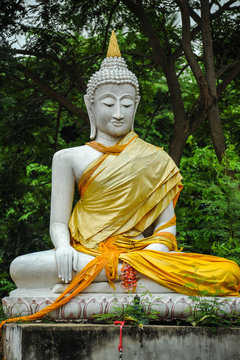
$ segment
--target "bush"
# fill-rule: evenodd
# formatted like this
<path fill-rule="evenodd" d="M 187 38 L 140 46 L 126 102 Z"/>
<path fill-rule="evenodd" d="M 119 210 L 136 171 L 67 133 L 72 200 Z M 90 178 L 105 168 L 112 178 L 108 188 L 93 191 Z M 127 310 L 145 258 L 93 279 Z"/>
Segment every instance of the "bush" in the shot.
<path fill-rule="evenodd" d="M 181 170 L 183 177 L 184 188 L 181 195 L 176 211 L 178 219 L 177 223 L 179 245 L 184 247 L 184 251 L 202 253 L 209 253 L 213 255 L 225 257 L 235 261 L 240 265 L 240 190 L 239 186 L 240 172 L 240 164 L 233 145 L 229 148 L 221 164 L 218 161 L 213 149 L 207 146 L 201 149 L 195 146 L 191 157 L 183 157 L 181 164 Z"/>

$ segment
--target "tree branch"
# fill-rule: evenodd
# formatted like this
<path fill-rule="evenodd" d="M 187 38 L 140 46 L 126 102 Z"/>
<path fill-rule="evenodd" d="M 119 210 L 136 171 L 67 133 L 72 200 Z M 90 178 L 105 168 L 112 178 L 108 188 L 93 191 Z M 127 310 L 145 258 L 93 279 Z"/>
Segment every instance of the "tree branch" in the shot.
<path fill-rule="evenodd" d="M 201 24 L 201 17 L 195 12 L 191 6 L 188 5 L 190 4 L 187 4 L 189 13 L 192 19 L 199 25 Z M 176 2 L 178 2 L 177 0 Z"/>
<path fill-rule="evenodd" d="M 217 71 L 216 76 L 218 78 L 220 78 L 224 73 L 233 68 L 239 65 L 240 63 L 240 61 L 236 61 L 236 62 L 229 64 L 225 66 L 224 66 Z"/>
<path fill-rule="evenodd" d="M 160 43 L 159 38 L 154 29 L 152 25 L 144 11 L 144 9 L 141 3 L 139 3 L 136 5 L 133 1 L 129 0 L 121 0 L 139 20 L 143 29 L 144 32 L 148 38 L 153 51 L 154 58 L 157 64 L 161 64 L 159 65 L 164 69 L 162 70 L 166 70 L 167 64 L 167 60 L 165 52 Z"/>
<path fill-rule="evenodd" d="M 169 90 L 167 93 L 165 93 L 160 102 L 159 102 L 154 110 L 153 114 L 152 115 L 148 126 L 147 131 L 144 137 L 144 139 L 145 141 L 147 137 L 148 137 L 150 129 L 151 129 L 152 123 L 155 116 L 161 105 L 166 98 L 169 94 Z"/>
<path fill-rule="evenodd" d="M 240 63 L 238 62 L 239 63 L 235 65 L 229 73 L 227 77 L 217 86 L 217 97 L 220 99 L 223 93 L 226 88 L 230 83 L 232 81 L 239 75 L 240 71 Z"/>
<path fill-rule="evenodd" d="M 58 64 L 59 66 L 68 72 L 71 76 L 71 78 L 77 86 L 81 93 L 85 93 L 86 89 L 86 86 L 85 82 L 81 77 L 76 69 L 70 65 L 69 65 L 64 61 L 56 56 L 46 53 L 37 52 L 29 50 L 15 49 L 13 49 L 13 53 L 25 55 L 34 56 L 38 58 L 43 58 L 51 60 Z"/>
<path fill-rule="evenodd" d="M 41 90 L 47 96 L 54 101 L 56 101 L 63 106 L 71 113 L 79 117 L 86 123 L 88 122 L 88 117 L 85 111 L 84 111 L 76 106 L 71 102 L 64 96 L 62 94 L 58 93 L 47 84 L 37 75 L 33 73 L 24 66 L 22 64 L 18 64 L 18 69 L 23 72 L 25 76 L 33 81 Z"/>
<path fill-rule="evenodd" d="M 172 52 L 172 47 L 170 43 L 168 38 L 168 34 L 166 28 L 166 24 L 165 13 L 163 9 L 162 8 L 161 14 L 162 12 L 162 19 L 160 19 L 160 25 L 164 38 L 165 46 L 167 50 L 167 55 L 170 55 Z"/>
<path fill-rule="evenodd" d="M 182 21 L 182 47 L 187 60 L 192 70 L 198 84 L 200 91 L 201 95 L 206 93 L 207 85 L 205 77 L 198 63 L 194 53 L 193 52 L 191 46 L 191 40 L 190 21 L 189 6 L 187 1 L 183 0 L 176 0 L 179 6 L 181 11 Z"/>
<path fill-rule="evenodd" d="M 209 0 L 201 0 L 201 27 L 203 46 L 203 50 L 205 71 L 209 94 L 207 99 L 208 101 L 208 118 L 210 130 L 211 137 L 216 154 L 218 159 L 220 163 L 226 149 L 225 139 L 222 127 L 217 99 L 216 78 L 212 40 L 211 28 L 210 13 L 209 4 Z"/>
<path fill-rule="evenodd" d="M 211 96 L 216 97 L 216 78 L 214 62 L 214 58 L 212 40 L 211 30 L 210 19 L 209 5 L 208 0 L 201 0 L 201 20 L 202 22 L 201 27 L 203 47 L 203 54 L 205 69 L 206 77 L 208 85 L 209 90 L 211 94 Z"/>
<path fill-rule="evenodd" d="M 225 11 L 226 9 L 227 11 L 230 7 L 230 5 L 238 1 L 236 0 L 229 0 L 214 13 L 210 15 L 210 19 L 213 20 L 217 18 L 222 15 Z"/>
<path fill-rule="evenodd" d="M 193 134 L 195 130 L 199 127 L 202 122 L 207 119 L 208 113 L 208 109 L 203 109 L 200 103 L 200 96 L 196 101 L 191 110 L 191 112 L 188 116 L 190 120 L 190 122 L 189 135 Z M 237 65 L 235 62 L 235 66 L 229 74 L 224 80 L 224 81 L 217 86 L 217 96 L 219 100 L 222 97 L 223 93 L 226 88 L 236 77 L 240 72 L 240 65 L 239 61 Z M 212 101 L 208 108 L 211 108 L 214 104 L 214 99 L 212 99 Z"/>
<path fill-rule="evenodd" d="M 138 19 L 146 36 L 149 40 L 156 64 L 159 64 L 162 68 L 167 81 L 168 86 L 171 98 L 171 102 L 174 115 L 174 131 L 170 150 L 170 154 L 176 163 L 179 164 L 180 160 L 185 144 L 188 125 L 188 120 L 186 117 L 182 95 L 178 78 L 176 73 L 175 64 L 171 56 L 167 56 L 164 49 L 161 45 L 159 37 L 152 25 L 152 23 L 149 19 L 141 2 L 142 1 L 137 1 L 137 3 L 131 0 L 122 0 L 122 1 Z"/>
<path fill-rule="evenodd" d="M 231 0 L 223 5 L 221 8 L 214 13 L 212 14 L 210 14 L 210 20 L 214 20 L 220 16 L 226 11 L 224 10 L 234 10 L 235 8 L 230 8 L 230 5 L 235 2 L 237 2 L 237 0 Z M 191 16 L 198 24 L 191 32 L 191 40 L 195 40 L 194 39 L 196 36 L 201 30 L 201 26 L 199 24 L 199 20 L 197 19 L 201 19 L 200 17 L 198 18 L 193 17 L 192 9 L 189 5 L 189 11 Z M 172 61 L 176 62 L 175 61 L 182 55 L 182 48 L 180 45 L 174 52 L 171 57 Z M 179 0 L 175 0 L 175 1 L 179 6 Z M 238 7 L 236 8 L 238 9 L 240 8 Z M 181 2 L 183 1 L 181 0 L 180 0 Z"/>
<path fill-rule="evenodd" d="M 143 53 L 135 51 L 121 51 L 122 54 L 131 55 L 145 58 L 150 60 L 153 61 L 153 57 Z"/>

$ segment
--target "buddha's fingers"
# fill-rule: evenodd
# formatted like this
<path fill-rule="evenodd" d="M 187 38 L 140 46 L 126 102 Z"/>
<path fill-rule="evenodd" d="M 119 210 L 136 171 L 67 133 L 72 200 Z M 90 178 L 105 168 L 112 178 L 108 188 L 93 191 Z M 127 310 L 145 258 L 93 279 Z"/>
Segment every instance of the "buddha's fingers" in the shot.
<path fill-rule="evenodd" d="M 70 245 L 68 246 L 62 246 L 57 249 L 56 250 L 56 255 L 58 274 L 59 278 L 66 283 L 68 283 L 72 278 L 72 274 L 73 254 L 74 250 Z"/>
<path fill-rule="evenodd" d="M 73 266 L 72 266 L 74 271 L 77 272 L 78 264 L 79 257 L 79 253 L 75 250 L 73 252 Z"/>

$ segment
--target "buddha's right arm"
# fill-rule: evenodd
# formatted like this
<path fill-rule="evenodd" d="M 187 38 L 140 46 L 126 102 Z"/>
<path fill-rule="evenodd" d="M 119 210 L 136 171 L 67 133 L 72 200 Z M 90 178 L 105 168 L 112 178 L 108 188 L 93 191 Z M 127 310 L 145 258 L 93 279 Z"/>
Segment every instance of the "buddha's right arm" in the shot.
<path fill-rule="evenodd" d="M 70 245 L 70 237 L 68 225 L 69 219 L 71 214 L 74 191 L 74 175 L 70 159 L 70 154 L 68 150 L 58 151 L 54 156 L 52 168 L 52 182 L 51 205 L 50 232 L 51 239 L 56 249 L 56 258 L 59 277 L 65 282 L 72 280 L 72 269 L 76 270 L 78 257 L 76 252 Z"/>

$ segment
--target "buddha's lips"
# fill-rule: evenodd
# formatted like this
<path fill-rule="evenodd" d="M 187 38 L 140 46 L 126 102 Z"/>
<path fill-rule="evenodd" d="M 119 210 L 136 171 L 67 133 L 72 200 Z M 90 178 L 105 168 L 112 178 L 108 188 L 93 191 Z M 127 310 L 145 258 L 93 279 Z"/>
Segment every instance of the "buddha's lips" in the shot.
<path fill-rule="evenodd" d="M 119 127 L 123 125 L 124 123 L 124 121 L 111 121 L 111 125 L 112 124 L 115 126 Z"/>

